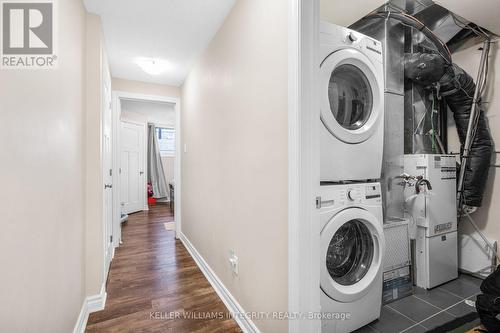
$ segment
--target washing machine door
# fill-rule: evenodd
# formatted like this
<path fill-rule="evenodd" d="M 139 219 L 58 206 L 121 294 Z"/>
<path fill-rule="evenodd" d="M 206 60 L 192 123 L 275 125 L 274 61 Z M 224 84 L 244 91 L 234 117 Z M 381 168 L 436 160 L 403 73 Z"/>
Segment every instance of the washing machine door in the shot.
<path fill-rule="evenodd" d="M 348 48 L 333 52 L 326 57 L 321 64 L 320 71 L 320 94 L 321 120 L 326 129 L 339 140 L 351 144 L 359 143 L 367 140 L 374 134 L 383 118 L 383 72 L 375 67 L 368 57 L 356 49 Z"/>
<path fill-rule="evenodd" d="M 351 302 L 364 296 L 371 288 L 382 268 L 384 241 L 382 224 L 372 213 L 360 208 L 348 208 L 333 216 L 321 232 L 321 288 L 328 296 L 337 301 L 344 302 Z"/>

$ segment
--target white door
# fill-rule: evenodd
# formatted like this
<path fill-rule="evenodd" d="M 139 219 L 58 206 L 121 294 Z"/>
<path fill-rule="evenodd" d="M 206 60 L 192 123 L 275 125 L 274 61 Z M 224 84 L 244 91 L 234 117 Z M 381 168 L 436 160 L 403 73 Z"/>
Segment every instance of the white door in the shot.
<path fill-rule="evenodd" d="M 384 239 L 381 223 L 374 215 L 361 208 L 348 208 L 333 216 L 321 232 L 321 257 L 320 282 L 321 288 L 328 296 L 337 301 L 344 302 L 351 302 L 364 296 L 371 288 L 382 267 Z"/>
<path fill-rule="evenodd" d="M 145 125 L 127 122 L 121 122 L 121 192 L 121 202 L 124 213 L 131 213 L 143 210 L 145 203 L 145 195 L 146 191 L 145 184 L 144 162 L 145 156 L 144 137 L 145 139 Z"/>
<path fill-rule="evenodd" d="M 106 277 L 109 270 L 109 266 L 112 259 L 113 251 L 113 191 L 112 186 L 113 180 L 112 176 L 113 168 L 112 164 L 113 159 L 112 150 L 112 122 L 111 91 L 111 80 L 108 71 L 104 71 L 103 84 L 103 151 L 103 175 L 104 191 L 103 196 L 104 232 L 105 254 L 105 273 Z"/>

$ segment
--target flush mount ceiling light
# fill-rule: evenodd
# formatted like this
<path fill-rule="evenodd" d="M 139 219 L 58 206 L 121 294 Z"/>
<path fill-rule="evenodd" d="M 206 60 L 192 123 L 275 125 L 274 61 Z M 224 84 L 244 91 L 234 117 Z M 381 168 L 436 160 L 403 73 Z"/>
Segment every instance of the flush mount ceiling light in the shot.
<path fill-rule="evenodd" d="M 137 65 L 141 67 L 145 72 L 151 75 L 159 75 L 166 71 L 169 67 L 170 67 L 168 62 L 164 60 L 151 58 L 140 58 L 136 60 Z"/>

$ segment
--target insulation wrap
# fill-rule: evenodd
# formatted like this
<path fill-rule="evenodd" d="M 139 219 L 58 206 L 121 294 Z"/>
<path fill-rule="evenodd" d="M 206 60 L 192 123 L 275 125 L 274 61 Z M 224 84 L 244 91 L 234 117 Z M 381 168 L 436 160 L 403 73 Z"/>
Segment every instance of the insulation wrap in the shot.
<path fill-rule="evenodd" d="M 423 53 L 406 54 L 405 61 L 405 76 L 416 83 L 426 86 L 433 84 L 439 91 L 440 95 L 444 97 L 449 108 L 452 111 L 461 145 L 461 154 L 463 154 L 463 148 L 466 138 L 470 116 L 471 108 L 474 102 L 473 98 L 476 87 L 473 78 L 456 64 L 447 64 L 440 55 Z M 493 145 L 487 121 L 480 100 L 478 100 L 478 120 L 475 134 L 473 139 L 466 166 L 463 193 L 464 203 L 469 206 L 481 207 L 493 151 Z"/>

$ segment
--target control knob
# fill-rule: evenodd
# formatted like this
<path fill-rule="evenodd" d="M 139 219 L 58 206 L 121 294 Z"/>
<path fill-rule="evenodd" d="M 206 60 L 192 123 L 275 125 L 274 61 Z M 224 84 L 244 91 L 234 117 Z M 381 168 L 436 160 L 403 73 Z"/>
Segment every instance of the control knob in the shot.
<path fill-rule="evenodd" d="M 348 190 L 347 193 L 347 198 L 351 201 L 355 201 L 356 199 L 356 194 L 354 190 Z"/>
<path fill-rule="evenodd" d="M 351 32 L 350 34 L 349 32 L 348 39 L 350 42 L 354 42 L 358 39 L 355 35 L 355 34 Z"/>

